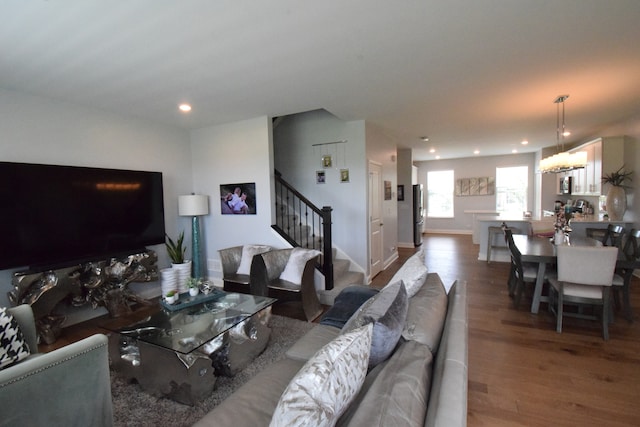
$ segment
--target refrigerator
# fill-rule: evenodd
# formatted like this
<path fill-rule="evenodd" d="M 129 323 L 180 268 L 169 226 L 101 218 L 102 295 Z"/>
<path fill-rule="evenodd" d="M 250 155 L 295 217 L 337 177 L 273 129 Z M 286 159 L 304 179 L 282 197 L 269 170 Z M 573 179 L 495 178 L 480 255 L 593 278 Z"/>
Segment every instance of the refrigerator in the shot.
<path fill-rule="evenodd" d="M 416 247 L 422 245 L 422 232 L 424 221 L 424 209 L 423 184 L 418 184 L 413 186 L 413 228 L 414 244 Z"/>

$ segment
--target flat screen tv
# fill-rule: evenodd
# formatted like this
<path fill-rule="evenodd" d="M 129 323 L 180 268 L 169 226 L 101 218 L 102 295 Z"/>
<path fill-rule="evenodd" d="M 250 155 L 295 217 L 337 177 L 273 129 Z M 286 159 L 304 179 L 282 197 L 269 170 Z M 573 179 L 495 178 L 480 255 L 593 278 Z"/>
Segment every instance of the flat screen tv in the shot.
<path fill-rule="evenodd" d="M 0 240 L 0 270 L 23 267 L 29 270 L 35 270 L 62 266 L 144 250 L 146 246 L 163 243 L 165 238 L 162 173 L 153 172 L 6 162 L 0 162 Z"/>

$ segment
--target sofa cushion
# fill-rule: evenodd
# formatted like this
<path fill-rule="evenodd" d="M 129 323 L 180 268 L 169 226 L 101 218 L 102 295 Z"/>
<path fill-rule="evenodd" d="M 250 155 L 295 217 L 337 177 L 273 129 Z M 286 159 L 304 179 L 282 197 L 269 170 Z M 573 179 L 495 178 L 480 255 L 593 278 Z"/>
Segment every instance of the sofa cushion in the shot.
<path fill-rule="evenodd" d="M 380 290 L 364 285 L 350 285 L 345 288 L 339 293 L 330 309 L 323 315 L 319 323 L 322 324 L 336 327 L 341 329 L 358 308 L 360 308 L 365 301 L 377 294 Z"/>
<path fill-rule="evenodd" d="M 390 280 L 388 286 L 400 280 L 404 282 L 409 299 L 414 296 L 423 284 L 428 272 L 427 266 L 424 261 L 424 253 L 423 249 L 421 249 L 410 257 L 401 267 Z"/>
<path fill-rule="evenodd" d="M 0 369 L 10 366 L 26 358 L 30 355 L 30 350 L 19 327 L 18 323 L 12 315 L 7 312 L 6 308 L 0 308 Z"/>
<path fill-rule="evenodd" d="M 236 274 L 246 275 L 250 275 L 250 269 L 253 258 L 255 255 L 269 251 L 272 247 L 265 245 L 244 245 L 242 249 L 242 253 L 240 263 L 236 272 Z"/>
<path fill-rule="evenodd" d="M 324 346 L 340 335 L 341 330 L 332 326 L 319 324 L 313 328 L 291 346 L 286 352 L 286 356 L 291 359 L 305 362 L 311 358 Z"/>
<path fill-rule="evenodd" d="M 424 284 L 409 302 L 409 306 L 405 325 L 402 335 L 404 339 L 416 341 L 428 346 L 432 353 L 436 353 L 438 349 L 447 312 L 447 307 L 448 299 L 446 291 L 438 274 L 436 273 L 429 273 Z"/>
<path fill-rule="evenodd" d="M 279 278 L 295 284 L 300 285 L 302 281 L 302 277 L 305 266 L 308 261 L 320 255 L 322 253 L 317 250 L 307 249 L 299 247 L 296 247 L 292 250 L 286 265 Z"/>
<path fill-rule="evenodd" d="M 376 295 L 366 301 L 353 315 L 341 330 L 345 333 L 369 323 L 373 323 L 373 333 L 369 363 L 370 368 L 387 359 L 394 349 L 400 338 L 406 319 L 408 302 L 406 288 L 401 280 L 386 287 Z"/>
<path fill-rule="evenodd" d="M 433 357 L 428 348 L 414 341 L 401 341 L 396 351 L 387 361 L 383 362 L 370 371 L 360 392 L 338 422 L 336 426 L 423 426 L 430 388 Z"/>
<path fill-rule="evenodd" d="M 307 362 L 291 381 L 282 395 L 274 412 L 270 426 L 333 426 L 361 388 L 366 376 L 371 343 L 372 325 L 368 325 L 339 336 L 321 349 L 314 357 Z"/>

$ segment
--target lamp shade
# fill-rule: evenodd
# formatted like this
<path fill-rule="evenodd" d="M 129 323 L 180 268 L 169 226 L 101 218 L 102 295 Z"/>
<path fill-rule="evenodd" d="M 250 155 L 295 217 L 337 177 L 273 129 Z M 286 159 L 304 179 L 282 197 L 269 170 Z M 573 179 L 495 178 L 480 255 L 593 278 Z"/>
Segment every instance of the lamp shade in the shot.
<path fill-rule="evenodd" d="M 178 214 L 181 216 L 197 216 L 206 215 L 209 213 L 209 209 L 208 196 L 204 195 L 185 195 L 179 196 L 178 205 Z"/>

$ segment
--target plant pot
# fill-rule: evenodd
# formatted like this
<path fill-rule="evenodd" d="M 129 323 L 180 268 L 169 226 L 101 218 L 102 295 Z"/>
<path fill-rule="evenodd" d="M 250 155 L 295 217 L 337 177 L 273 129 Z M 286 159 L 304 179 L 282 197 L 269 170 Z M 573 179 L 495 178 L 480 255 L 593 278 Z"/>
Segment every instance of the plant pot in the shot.
<path fill-rule="evenodd" d="M 173 304 L 177 302 L 179 297 L 178 294 L 175 294 L 171 296 L 165 296 L 165 301 L 169 304 Z"/>
<path fill-rule="evenodd" d="M 621 221 L 627 208 L 626 195 L 624 188 L 619 186 L 611 186 L 608 191 L 606 197 L 606 210 L 610 221 Z"/>
<path fill-rule="evenodd" d="M 199 291 L 200 290 L 196 287 L 192 287 L 194 288 L 189 288 L 189 292 L 190 296 L 194 297 L 198 295 Z"/>

